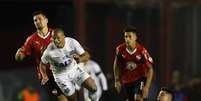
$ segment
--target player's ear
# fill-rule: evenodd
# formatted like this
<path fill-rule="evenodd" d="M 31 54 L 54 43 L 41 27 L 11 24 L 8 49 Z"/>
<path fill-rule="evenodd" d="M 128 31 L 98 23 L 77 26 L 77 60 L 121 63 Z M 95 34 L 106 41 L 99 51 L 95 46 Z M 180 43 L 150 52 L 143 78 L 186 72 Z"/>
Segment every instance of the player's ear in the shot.
<path fill-rule="evenodd" d="M 48 23 L 48 18 L 46 18 L 46 22 Z"/>
<path fill-rule="evenodd" d="M 135 40 L 139 39 L 138 38 L 136 34 L 134 34 Z"/>

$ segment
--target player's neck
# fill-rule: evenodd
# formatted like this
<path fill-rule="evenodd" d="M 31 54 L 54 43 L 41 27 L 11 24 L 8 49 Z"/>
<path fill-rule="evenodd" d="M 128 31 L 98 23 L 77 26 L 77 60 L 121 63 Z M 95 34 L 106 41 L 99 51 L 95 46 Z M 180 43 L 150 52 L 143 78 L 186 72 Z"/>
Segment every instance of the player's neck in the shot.
<path fill-rule="evenodd" d="M 136 47 L 136 42 L 133 42 L 129 47 L 129 48 L 134 50 Z"/>
<path fill-rule="evenodd" d="M 40 30 L 38 30 L 38 34 L 39 34 L 44 37 L 48 34 L 48 27 L 46 27 Z"/>

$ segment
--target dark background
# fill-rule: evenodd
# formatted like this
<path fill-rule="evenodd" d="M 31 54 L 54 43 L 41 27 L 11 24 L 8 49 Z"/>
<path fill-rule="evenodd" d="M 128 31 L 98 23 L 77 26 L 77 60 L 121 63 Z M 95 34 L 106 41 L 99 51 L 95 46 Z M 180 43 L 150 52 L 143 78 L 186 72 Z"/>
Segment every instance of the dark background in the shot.
<path fill-rule="evenodd" d="M 24 42 L 28 36 L 35 31 L 35 30 L 32 18 L 32 13 L 37 10 L 43 10 L 48 15 L 49 21 L 49 27 L 55 28 L 56 27 L 60 27 L 64 29 L 67 35 L 76 38 L 90 53 L 93 59 L 99 63 L 109 82 L 109 86 L 113 88 L 113 71 L 112 67 L 114 58 L 115 48 L 118 44 L 124 41 L 123 38 L 122 29 L 127 25 L 132 25 L 136 27 L 139 33 L 139 40 L 147 49 L 153 58 L 154 60 L 154 72 L 155 70 L 154 80 L 159 89 L 160 86 L 168 85 L 171 80 L 171 76 L 170 75 L 172 70 L 177 69 L 182 72 L 184 78 L 183 80 L 187 82 L 188 80 L 193 78 L 194 74 L 200 76 L 201 70 L 200 53 L 201 49 L 200 42 L 201 23 L 200 16 L 201 5 L 199 0 L 190 1 L 186 0 L 185 1 L 173 0 L 162 0 L 160 1 L 156 0 L 144 1 L 132 0 L 136 3 L 126 2 L 119 0 L 73 0 L 63 0 L 57 1 L 51 0 L 42 1 L 38 0 L 34 1 L 9 1 L 0 1 L 0 31 L 1 37 L 0 41 L 1 45 L 0 54 L 0 68 L 2 85 L 4 86 L 8 79 L 8 73 L 10 78 L 17 75 L 19 71 L 24 71 L 35 72 L 32 58 L 29 58 L 23 62 L 19 63 L 14 60 L 14 55 L 17 50 Z M 19 72 L 22 76 L 17 79 L 24 84 L 23 78 L 23 72 Z M 26 78 L 35 78 L 35 76 L 25 74 Z"/>

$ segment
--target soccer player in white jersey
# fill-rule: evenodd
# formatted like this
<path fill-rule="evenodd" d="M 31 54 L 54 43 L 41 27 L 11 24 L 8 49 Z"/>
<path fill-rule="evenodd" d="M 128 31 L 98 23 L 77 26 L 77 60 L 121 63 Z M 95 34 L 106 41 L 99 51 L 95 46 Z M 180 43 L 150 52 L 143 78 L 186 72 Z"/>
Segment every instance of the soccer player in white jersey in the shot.
<path fill-rule="evenodd" d="M 84 65 L 84 63 L 80 63 L 81 66 L 82 64 L 83 69 L 88 73 L 89 73 L 92 78 L 95 82 L 97 87 L 97 91 L 96 93 L 97 99 L 100 99 L 102 95 L 102 91 L 107 91 L 108 89 L 107 81 L 105 76 L 100 67 L 99 64 L 92 60 L 87 61 Z M 84 89 L 84 100 L 86 101 L 90 101 L 89 95 L 89 91 L 85 88 Z M 78 90 L 81 88 L 76 86 Z"/>
<path fill-rule="evenodd" d="M 48 46 L 46 50 L 45 50 L 41 59 L 40 67 L 42 75 L 42 79 L 41 83 L 44 84 L 48 81 L 48 77 L 46 73 L 46 69 L 45 64 L 50 64 L 51 69 L 56 82 L 63 92 L 68 97 L 70 101 L 76 101 L 75 90 L 75 84 L 80 85 L 78 86 L 83 86 L 88 89 L 91 93 L 90 97 L 92 101 L 98 101 L 96 98 L 96 93 L 95 93 L 97 90 L 96 85 L 94 81 L 87 72 L 86 72 L 78 65 L 76 61 L 82 62 L 87 62 L 89 58 L 89 53 L 85 52 L 81 45 L 80 46 L 79 42 L 72 38 L 66 37 L 65 38 L 64 32 L 63 30 L 58 28 L 59 29 L 55 29 L 52 36 L 53 40 Z M 76 60 L 75 59 L 74 55 L 75 57 L 76 55 Z"/>

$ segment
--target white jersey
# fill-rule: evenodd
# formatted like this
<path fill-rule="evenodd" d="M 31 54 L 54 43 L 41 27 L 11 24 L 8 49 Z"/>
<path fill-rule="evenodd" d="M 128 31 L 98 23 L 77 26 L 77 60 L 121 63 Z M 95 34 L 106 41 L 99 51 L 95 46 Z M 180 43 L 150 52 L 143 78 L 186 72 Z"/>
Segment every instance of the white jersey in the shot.
<path fill-rule="evenodd" d="M 42 63 L 47 64 L 49 63 L 54 77 L 57 84 L 66 96 L 71 96 L 75 91 L 75 83 L 80 86 L 89 76 L 87 72 L 86 72 L 81 68 L 79 66 L 73 57 L 73 54 L 78 54 L 80 55 L 84 53 L 85 52 L 83 48 L 81 46 L 76 40 L 72 38 L 66 37 L 65 40 L 65 44 L 63 48 L 57 48 L 53 41 L 48 46 L 46 50 L 44 52 L 42 57 L 41 58 Z"/>
<path fill-rule="evenodd" d="M 88 73 L 90 74 L 92 78 L 96 79 L 100 86 L 101 85 L 102 85 L 102 89 L 105 90 L 107 90 L 108 89 L 107 82 L 106 78 L 102 71 L 100 65 L 99 67 L 98 63 L 94 62 L 96 61 L 90 60 L 85 64 L 87 65 L 84 65 L 83 69 Z"/>
<path fill-rule="evenodd" d="M 91 60 L 89 60 L 85 65 L 81 64 L 82 65 L 84 70 L 89 74 L 90 74 L 90 75 L 95 82 L 97 87 L 97 92 L 96 92 L 99 100 L 100 96 L 101 98 L 102 92 L 103 91 L 109 90 L 108 89 L 108 87 L 106 78 L 102 71 L 100 67 L 95 61 Z M 88 90 L 84 89 L 84 97 L 85 101 L 90 101 L 89 98 L 89 94 Z"/>
<path fill-rule="evenodd" d="M 54 75 L 60 75 L 65 71 L 70 69 L 76 65 L 77 65 L 77 64 L 72 55 L 74 54 L 78 54 L 80 55 L 84 53 L 85 52 L 81 45 L 74 39 L 72 38 L 66 37 L 65 40 L 65 44 L 63 48 L 57 48 L 55 44 L 52 42 L 49 44 L 47 48 L 44 52 L 42 58 L 41 56 L 41 61 L 45 64 L 50 63 L 51 68 Z"/>

